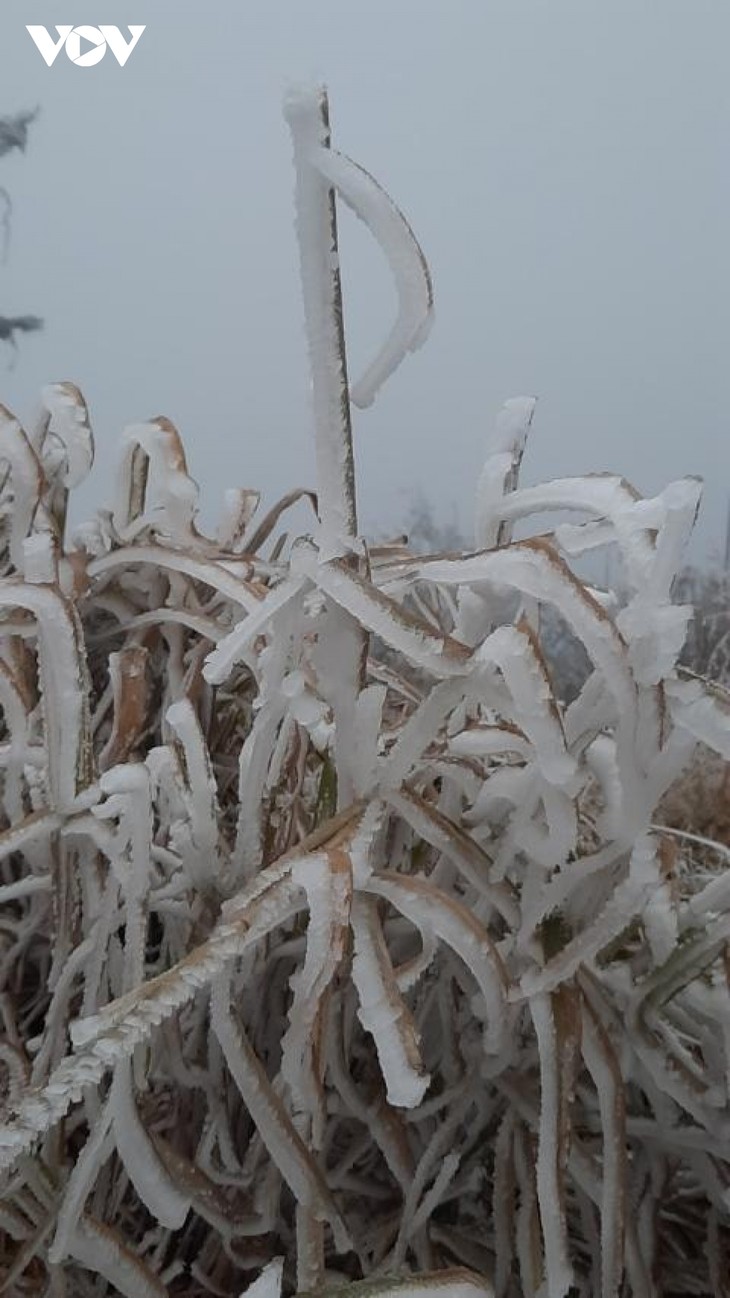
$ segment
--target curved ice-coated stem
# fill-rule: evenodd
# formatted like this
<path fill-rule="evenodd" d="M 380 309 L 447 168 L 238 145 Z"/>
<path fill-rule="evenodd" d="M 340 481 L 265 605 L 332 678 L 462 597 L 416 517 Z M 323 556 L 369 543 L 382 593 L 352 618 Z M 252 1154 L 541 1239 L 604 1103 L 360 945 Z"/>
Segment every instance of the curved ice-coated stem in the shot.
<path fill-rule="evenodd" d="M 425 257 L 405 216 L 371 174 L 344 154 L 328 149 L 318 151 L 315 160 L 320 173 L 334 185 L 343 200 L 368 227 L 382 249 L 394 278 L 399 303 L 397 317 L 385 342 L 361 378 L 350 387 L 350 398 L 356 406 L 363 408 L 372 404 L 377 391 L 401 363 L 407 354 L 419 348 L 427 338 L 433 319 L 433 293 L 430 272 Z"/>

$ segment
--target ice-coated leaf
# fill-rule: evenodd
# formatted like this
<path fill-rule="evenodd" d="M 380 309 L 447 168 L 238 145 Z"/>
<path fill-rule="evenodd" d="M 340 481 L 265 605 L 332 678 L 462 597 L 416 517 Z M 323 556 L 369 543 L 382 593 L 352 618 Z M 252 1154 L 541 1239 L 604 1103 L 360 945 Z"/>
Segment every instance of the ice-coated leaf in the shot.
<path fill-rule="evenodd" d="M 650 879 L 630 876 L 615 887 L 599 913 L 541 969 L 533 969 L 523 975 L 515 998 L 530 997 L 553 990 L 573 975 L 582 963 L 590 962 L 612 940 L 628 927 L 631 921 L 642 909 L 651 889 Z"/>
<path fill-rule="evenodd" d="M 320 1289 L 318 1298 L 400 1298 L 402 1294 L 407 1298 L 484 1298 L 494 1298 L 494 1291 L 490 1282 L 484 1277 L 469 1271 L 465 1268 L 450 1268 L 442 1271 L 395 1277 L 388 1277 L 351 1283 L 343 1286 L 333 1286 Z M 300 1298 L 314 1298 L 314 1294 L 303 1294 Z"/>
<path fill-rule="evenodd" d="M 551 1298 L 564 1298 L 573 1283 L 573 1269 L 569 1258 L 565 1204 L 565 1175 L 567 1167 L 569 1142 L 569 1103 L 574 1079 L 575 1059 L 580 1033 L 580 1019 L 575 994 L 569 988 L 563 988 L 553 996 L 538 995 L 531 998 L 530 1007 L 539 1049 L 541 1089 L 539 1139 L 536 1170 L 538 1199 L 544 1244 L 547 1284 Z"/>
<path fill-rule="evenodd" d="M 198 503 L 198 487 L 188 473 L 184 450 L 178 432 L 168 419 L 160 417 L 147 423 L 130 425 L 122 434 L 124 454 L 118 469 L 117 496 L 112 517 L 113 524 L 121 540 L 128 541 L 146 527 L 175 546 L 186 546 L 198 539 L 194 524 Z"/>
<path fill-rule="evenodd" d="M 330 149 L 320 149 L 313 156 L 318 169 L 370 230 L 380 244 L 394 277 L 399 305 L 397 318 L 386 341 L 363 375 L 351 388 L 351 399 L 357 407 L 368 407 L 382 385 L 401 363 L 407 354 L 423 345 L 430 330 L 433 317 L 433 291 L 426 259 L 406 219 L 375 179 L 361 166 L 342 154 Z"/>
<path fill-rule="evenodd" d="M 136 1191 L 153 1217 L 168 1229 L 176 1230 L 181 1228 L 191 1207 L 190 1200 L 182 1194 L 168 1173 L 141 1121 L 134 1096 L 131 1066 L 129 1059 L 122 1059 L 116 1064 L 109 1097 L 109 1104 L 117 1149 Z"/>
<path fill-rule="evenodd" d="M 457 867 L 478 893 L 494 905 L 508 923 L 517 923 L 519 911 L 511 889 L 502 882 L 492 882 L 490 876 L 493 862 L 472 836 L 407 786 L 399 794 L 389 793 L 388 800 L 422 838 L 447 856 Z"/>
<path fill-rule="evenodd" d="M 220 922 L 211 937 L 174 966 L 116 999 L 94 1015 L 72 1024 L 71 1037 L 76 1050 L 61 1061 L 44 1087 L 23 1093 L 11 1120 L 0 1126 L 0 1169 L 10 1167 L 55 1122 L 63 1117 L 89 1086 L 95 1086 L 115 1062 L 130 1055 L 167 1018 L 192 1000 L 198 990 L 209 985 L 231 959 L 242 954 L 270 931 L 299 912 L 306 905 L 300 889 L 291 879 L 289 868 L 273 870 L 275 882 L 264 872 L 257 878 L 248 904 L 240 897 L 236 899 L 236 909 Z"/>
<path fill-rule="evenodd" d="M 603 1133 L 601 1228 L 601 1298 L 615 1298 L 619 1292 L 623 1268 L 627 1177 L 625 1096 L 620 1066 L 608 1034 L 584 997 L 582 1004 L 582 1024 L 581 1049 L 596 1088 L 600 1108 Z"/>
<path fill-rule="evenodd" d="M 239 553 L 245 549 L 244 539 L 246 532 L 256 513 L 261 499 L 260 492 L 250 488 L 240 488 L 232 487 L 224 491 L 222 509 L 216 535 L 218 543 L 223 550 Z"/>
<path fill-rule="evenodd" d="M 317 566 L 314 554 L 301 557 L 303 564 L 317 586 L 369 630 L 406 656 L 417 666 L 443 677 L 464 674 L 470 655 L 468 649 L 448 635 L 435 633 L 430 626 L 407 611 L 337 560 Z"/>
<path fill-rule="evenodd" d="M 576 772 L 576 763 L 566 749 L 564 732 L 545 664 L 534 636 L 524 622 L 517 627 L 500 627 L 480 645 L 476 655 L 480 662 L 493 662 L 500 670 L 508 687 L 513 707 L 512 721 L 530 740 L 544 778 L 551 784 L 564 787 L 573 783 Z"/>
<path fill-rule="evenodd" d="M 168 1298 L 168 1290 L 153 1272 L 133 1250 L 125 1245 L 114 1230 L 86 1214 L 80 1220 L 71 1242 L 70 1252 L 84 1267 L 101 1276 L 126 1298 Z"/>
<path fill-rule="evenodd" d="M 509 1282 L 514 1252 L 513 1241 L 516 1223 L 515 1210 L 515 1195 L 516 1171 L 514 1154 L 515 1114 L 509 1107 L 500 1122 L 495 1141 L 495 1160 L 492 1190 L 492 1207 L 495 1237 L 495 1298 L 503 1298 Z"/>
<path fill-rule="evenodd" d="M 321 1170 L 298 1133 L 267 1077 L 245 1034 L 233 1018 L 230 1008 L 230 978 L 223 973 L 212 982 L 211 1011 L 213 1028 L 242 1097 L 271 1156 L 298 1202 L 310 1209 L 318 1220 L 328 1222 L 333 1230 L 338 1250 L 347 1251 L 349 1244 L 348 1234 Z"/>
<path fill-rule="evenodd" d="M 280 1298 L 283 1275 L 284 1258 L 276 1258 L 267 1264 L 254 1282 L 241 1292 L 240 1298 Z"/>
<path fill-rule="evenodd" d="M 37 628 L 50 792 L 53 807 L 65 811 L 91 782 L 93 764 L 88 711 L 88 673 L 81 622 L 75 606 L 52 587 L 32 585 L 13 580 L 5 580 L 0 588 L 0 608 L 23 608 L 36 619 Z"/>
<path fill-rule="evenodd" d="M 100 819 L 117 821 L 112 849 L 112 867 L 121 887 L 126 907 L 124 989 L 130 992 L 144 980 L 149 893 L 151 882 L 151 847 L 153 828 L 153 818 L 149 776 L 145 765 L 138 763 L 119 765 L 104 773 L 100 782 L 102 791 L 107 797 L 106 802 L 95 807 L 94 815 Z"/>
<path fill-rule="evenodd" d="M 9 547 L 11 561 L 18 574 L 24 573 L 23 544 L 31 529 L 45 484 L 45 480 L 39 459 L 22 427 L 6 407 L 0 404 L 0 463 L 4 462 L 8 464 L 12 501 L 11 524 Z"/>
<path fill-rule="evenodd" d="M 287 493 L 277 501 L 255 527 L 247 530 L 241 542 L 241 549 L 246 553 L 256 553 L 269 538 L 281 516 L 284 512 L 302 500 L 307 500 L 316 514 L 317 507 L 317 499 L 314 493 L 303 488 L 299 488 Z"/>
<path fill-rule="evenodd" d="M 184 795 L 189 821 L 188 849 L 185 855 L 185 865 L 198 887 L 204 887 L 216 881 L 219 869 L 218 823 L 220 815 L 216 785 L 209 754 L 198 718 L 190 699 L 186 697 L 167 708 L 166 719 L 178 738 L 183 754 L 186 779 Z"/>
<path fill-rule="evenodd" d="M 94 444 L 87 405 L 79 389 L 73 383 L 64 382 L 46 385 L 42 390 L 42 402 L 47 421 L 44 437 L 44 443 L 50 437 L 59 441 L 63 449 L 62 481 L 65 488 L 71 490 L 78 486 L 86 477 L 92 468 L 94 457 Z M 45 447 L 40 447 L 42 459 Z"/>
<path fill-rule="evenodd" d="M 99 765 L 103 771 L 126 760 L 140 739 L 143 730 L 148 700 L 147 664 L 149 651 L 142 645 L 129 645 L 119 652 L 109 654 L 109 676 L 114 698 L 114 713 L 111 732 L 99 758 Z"/>
<path fill-rule="evenodd" d="M 728 692 L 717 687 L 709 687 L 699 679 L 684 679 L 667 681 L 666 688 L 673 716 L 677 724 L 685 728 L 698 740 L 716 751 L 730 762 L 730 696 Z"/>
<path fill-rule="evenodd" d="M 543 1274 L 543 1252 L 538 1205 L 536 1174 L 533 1152 L 528 1134 L 523 1125 L 517 1125 L 514 1134 L 514 1171 L 518 1202 L 515 1219 L 515 1241 L 522 1285 L 525 1298 L 536 1298 L 540 1291 Z"/>
<path fill-rule="evenodd" d="M 346 850 L 334 848 L 319 855 L 314 855 L 292 867 L 292 878 L 305 892 L 309 909 L 309 918 L 305 959 L 301 969 L 291 980 L 293 995 L 288 1028 L 282 1040 L 281 1073 L 289 1087 L 296 1110 L 309 1116 L 312 1122 L 312 1137 L 314 1148 L 321 1148 L 325 1119 L 322 1089 L 322 1068 L 317 1059 L 323 999 L 344 955 L 352 896 L 352 866 Z"/>
<path fill-rule="evenodd" d="M 219 684 L 226 679 L 236 662 L 240 661 L 252 639 L 264 632 L 274 615 L 299 596 L 306 584 L 304 577 L 297 576 L 275 586 L 259 603 L 229 634 L 221 640 L 207 658 L 204 673 L 210 684 Z"/>
<path fill-rule="evenodd" d="M 354 949 L 351 974 L 359 997 L 359 1016 L 364 1028 L 373 1035 L 390 1104 L 413 1109 L 421 1102 L 431 1079 L 424 1069 L 420 1054 L 418 1036 L 412 1016 L 399 991 L 384 937 L 375 899 L 356 894 L 352 907 L 352 926 Z"/>
<path fill-rule="evenodd" d="M 536 405 L 536 398 L 521 397 L 511 399 L 503 405 L 497 417 L 496 428 L 490 443 L 489 453 L 478 482 L 475 518 L 475 545 L 480 549 L 503 544 L 510 539 L 509 531 L 503 521 L 502 504 L 504 496 L 516 490 L 521 462 Z"/>
<path fill-rule="evenodd" d="M 418 927 L 426 931 L 431 930 L 456 952 L 470 970 L 484 999 L 487 1021 L 485 1033 L 485 1048 L 489 1054 L 499 1055 L 507 1032 L 508 1015 L 506 1002 L 509 980 L 504 964 L 487 932 L 463 904 L 442 893 L 422 878 L 402 876 L 389 872 L 377 872 L 368 879 L 364 887 L 369 892 L 386 899 Z"/>
<path fill-rule="evenodd" d="M 103 1108 L 91 1129 L 87 1140 L 76 1161 L 65 1189 L 54 1238 L 48 1252 L 49 1260 L 55 1264 L 61 1263 L 68 1253 L 87 1198 L 102 1165 L 114 1150 L 111 1135 L 112 1114 L 108 1102 Z"/>

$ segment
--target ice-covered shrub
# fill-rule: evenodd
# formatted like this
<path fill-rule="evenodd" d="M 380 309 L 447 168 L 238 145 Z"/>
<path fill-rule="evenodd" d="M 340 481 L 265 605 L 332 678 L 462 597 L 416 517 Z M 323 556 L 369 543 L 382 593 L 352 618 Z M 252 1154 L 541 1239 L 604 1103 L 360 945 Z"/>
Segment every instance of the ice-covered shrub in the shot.
<path fill-rule="evenodd" d="M 699 742 L 730 755 L 728 696 L 677 669 L 690 610 L 672 603 L 671 588 L 699 502 L 699 484 L 685 480 L 644 501 L 619 476 L 601 475 L 520 488 L 518 474 L 535 403 L 523 397 L 504 406 L 479 483 L 473 551 L 420 556 L 401 544 L 369 546 L 357 529 L 350 415 L 425 336 L 432 309 L 429 273 L 409 226 L 368 174 L 330 147 L 325 95 L 302 93 L 289 100 L 317 451 L 311 533 L 290 541 L 280 529 L 296 491 L 262 515 L 254 490 L 230 491 L 215 537 L 197 528 L 197 495 L 176 429 L 161 417 L 125 430 L 114 504 L 69 540 L 67 498 L 90 470 L 94 450 L 85 401 L 71 383 L 46 388 L 40 422 L 26 433 L 7 411 L 0 414 L 2 564 L 0 905 L 1 1251 L 4 1291 L 15 1294 L 238 1295 L 275 1298 L 282 1292 L 444 1295 L 652 1295 L 724 1292 L 730 1183 L 730 873 L 686 869 L 685 839 L 655 829 L 655 809 Z M 337 257 L 335 192 L 367 222 L 393 266 L 400 308 L 391 335 L 364 377 L 348 391 Z M 554 609 L 587 653 L 591 673 L 570 705 L 556 699 L 541 646 L 545 610 Z M 577 558 L 600 545 L 617 551 L 631 596 L 621 609 L 573 575 Z M 552 532 L 513 542 L 514 521 L 554 509 L 576 513 Z"/>

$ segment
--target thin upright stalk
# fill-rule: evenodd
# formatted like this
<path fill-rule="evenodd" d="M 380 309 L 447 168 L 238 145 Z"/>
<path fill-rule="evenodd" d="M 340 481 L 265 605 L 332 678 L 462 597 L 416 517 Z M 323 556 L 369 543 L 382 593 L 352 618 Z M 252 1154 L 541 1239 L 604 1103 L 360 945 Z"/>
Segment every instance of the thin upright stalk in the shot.
<path fill-rule="evenodd" d="M 330 147 L 331 140 L 327 91 L 323 88 L 290 94 L 284 109 L 294 144 L 296 218 L 314 410 L 319 514 L 322 532 L 320 550 L 323 559 L 346 555 L 350 548 L 347 543 L 358 535 L 353 449 L 334 187 L 323 177 L 313 161 L 317 150 Z"/>

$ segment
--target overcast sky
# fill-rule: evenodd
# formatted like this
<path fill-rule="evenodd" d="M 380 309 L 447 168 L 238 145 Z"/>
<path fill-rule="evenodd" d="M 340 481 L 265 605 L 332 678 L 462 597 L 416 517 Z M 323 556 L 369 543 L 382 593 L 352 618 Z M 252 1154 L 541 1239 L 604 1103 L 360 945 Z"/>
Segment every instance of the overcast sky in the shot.
<path fill-rule="evenodd" d="M 730 331 L 729 0 L 241 0 L 3 0 L 0 15 L 0 114 L 40 104 L 27 155 L 0 159 L 0 180 L 12 193 L 15 209 L 9 261 L 0 271 L 0 314 L 33 312 L 46 317 L 45 333 L 24 339 L 14 372 L 0 353 L 0 399 L 25 418 L 42 383 L 64 377 L 78 382 L 91 406 L 98 460 L 84 502 L 108 494 L 118 432 L 126 423 L 164 412 L 179 425 L 211 519 L 227 485 L 258 486 L 270 497 L 296 485 L 314 485 L 307 375 L 293 218 L 291 149 L 280 101 L 288 83 L 319 79 L 329 85 L 335 144 L 373 172 L 406 212 L 432 265 L 437 319 L 426 348 L 407 360 L 370 409 L 354 416 L 362 519 L 369 528 L 395 527 L 410 499 L 420 493 L 469 529 L 474 486 L 496 410 L 508 396 L 535 393 L 540 399 L 524 473 L 527 481 L 602 468 L 621 471 L 647 494 L 686 472 L 702 475 L 706 484 L 699 553 L 721 550 L 730 485 L 727 383 Z M 340 224 L 351 373 L 362 369 L 390 325 L 395 298 L 376 246 L 347 211 Z M 109 54 L 96 68 L 78 69 L 63 55 L 48 69 L 24 28 L 30 23 L 146 23 L 146 30 L 124 69 Z"/>

